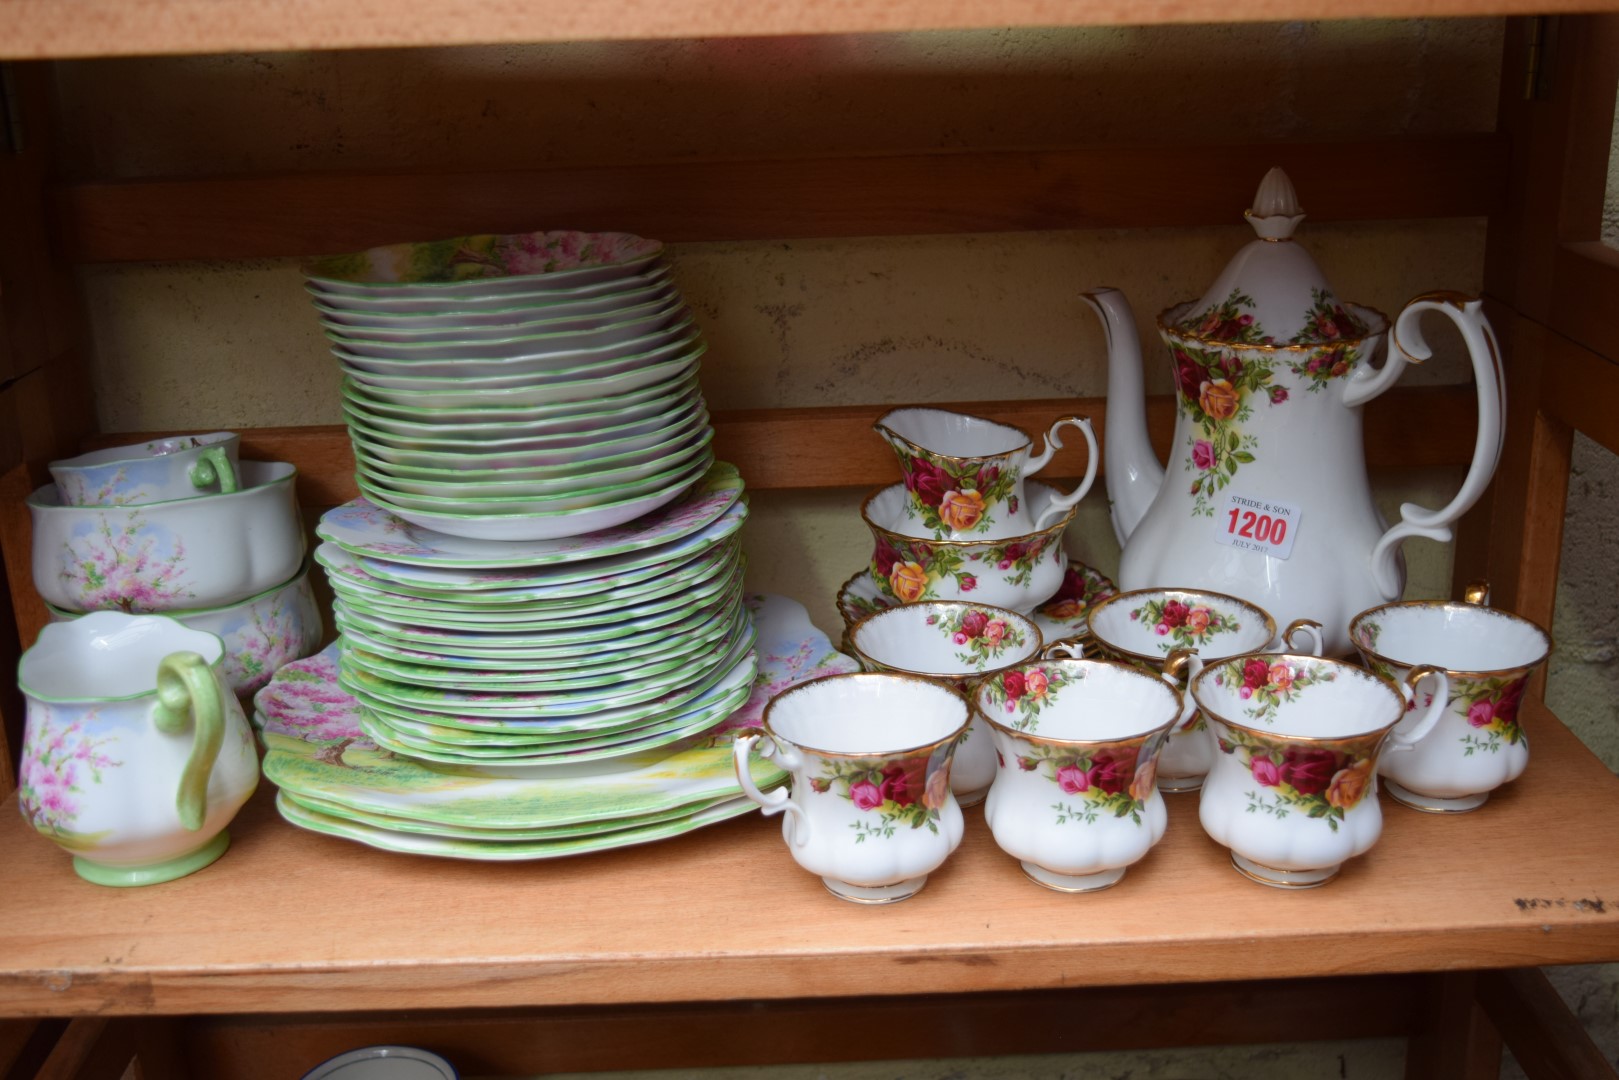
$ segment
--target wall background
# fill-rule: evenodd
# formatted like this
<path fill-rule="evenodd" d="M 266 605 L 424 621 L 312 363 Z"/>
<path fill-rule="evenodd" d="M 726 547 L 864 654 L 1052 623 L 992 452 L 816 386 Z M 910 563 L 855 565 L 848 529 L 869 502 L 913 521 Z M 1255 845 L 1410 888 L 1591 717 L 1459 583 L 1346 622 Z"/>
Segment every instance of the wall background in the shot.
<path fill-rule="evenodd" d="M 112 60 L 59 64 L 69 174 L 99 178 L 310 170 L 498 168 L 939 148 L 993 149 L 1100 143 L 1366 137 L 1493 130 L 1502 24 L 1476 20 L 1003 31 Z M 1077 296 L 1084 287 L 1112 283 L 1130 295 L 1148 347 L 1148 391 L 1168 392 L 1169 374 L 1149 322 L 1163 306 L 1198 295 L 1250 233 L 1233 205 L 1231 227 L 676 245 L 669 259 L 711 343 L 702 377 L 714 408 L 1103 395 L 1107 384 L 1101 334 Z M 337 377 L 292 259 L 88 268 L 83 276 L 95 337 L 94 381 L 105 431 L 338 423 Z M 1550 699 L 1611 765 L 1617 765 L 1614 585 L 1614 461 L 1597 447 L 1578 447 Z M 1399 1043 L 1358 1044 L 776 1070 L 778 1080 L 806 1077 L 1381 1077 L 1399 1072 Z M 1484 222 L 1305 225 L 1302 236 L 1342 296 L 1389 312 L 1427 288 L 1481 288 Z M 855 491 L 755 494 L 747 536 L 753 587 L 797 596 L 835 638 L 834 591 L 870 554 Z M 1613 972 L 1592 968 L 1569 974 L 1562 984 L 1609 1042 L 1619 1041 Z M 1071 553 L 1111 574 L 1118 556 L 1100 492 L 1087 500 L 1068 540 Z M 1444 501 L 1460 476 L 1443 470 L 1377 477 L 1386 514 L 1406 500 Z M 1449 548 L 1420 542 L 1407 546 L 1413 597 L 1449 593 Z M 1462 358 L 1447 352 L 1406 376 L 1408 383 L 1466 381 Z M 568 227 L 536 205 L 535 228 Z"/>

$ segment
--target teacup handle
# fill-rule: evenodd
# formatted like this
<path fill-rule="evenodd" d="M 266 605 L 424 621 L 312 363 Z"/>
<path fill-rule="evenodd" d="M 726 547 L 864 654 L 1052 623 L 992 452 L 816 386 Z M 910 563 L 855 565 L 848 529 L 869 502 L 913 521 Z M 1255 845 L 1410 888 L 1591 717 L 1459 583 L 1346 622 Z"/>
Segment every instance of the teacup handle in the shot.
<path fill-rule="evenodd" d="M 803 808 L 792 800 L 788 789 L 780 788 L 768 793 L 761 791 L 752 779 L 748 755 L 756 749 L 760 758 L 772 759 L 789 771 L 796 766 L 795 756 L 784 750 L 760 728 L 747 728 L 737 733 L 733 743 L 733 762 L 739 783 L 747 797 L 759 805 L 764 816 L 770 816 L 784 812 L 794 819 L 793 845 L 801 848 L 807 845 L 809 838 L 809 825 L 807 815 Z"/>
<path fill-rule="evenodd" d="M 1408 732 L 1401 732 L 1398 725 L 1390 732 L 1389 749 L 1400 751 L 1411 750 L 1430 733 L 1449 705 L 1450 687 L 1448 677 L 1442 669 L 1432 665 L 1422 665 L 1409 671 L 1400 685 L 1401 694 L 1408 704 L 1415 699 L 1418 686 L 1425 678 L 1434 678 L 1435 684 L 1432 700 L 1417 716 Z"/>
<path fill-rule="evenodd" d="M 158 664 L 156 694 L 158 703 L 153 713 L 154 726 L 163 734 L 178 735 L 185 730 L 189 721 L 193 731 L 192 749 L 180 777 L 176 798 L 176 807 L 181 824 L 188 830 L 195 831 L 201 828 L 206 817 L 208 783 L 223 740 L 224 717 L 221 687 L 203 657 L 195 652 L 183 651 L 168 655 Z"/>
<path fill-rule="evenodd" d="M 190 471 L 189 478 L 194 487 L 201 488 L 207 487 L 218 481 L 221 494 L 235 493 L 238 489 L 238 479 L 229 459 L 224 450 L 216 446 L 202 450 L 197 463 Z"/>
<path fill-rule="evenodd" d="M 1098 446 L 1090 419 L 1071 416 L 1058 419 L 1051 427 L 1045 436 L 1045 446 L 1041 453 L 1027 462 L 1023 472 L 1025 478 L 1030 477 L 1046 465 L 1063 445 L 1059 435 L 1060 428 L 1071 425 L 1081 432 L 1087 444 L 1086 472 L 1080 483 L 1072 493 L 1065 495 L 1057 494 L 1035 522 L 1035 530 L 1040 530 L 1055 522 L 1083 499 L 1093 484 L 1098 470 L 1099 460 Z"/>
<path fill-rule="evenodd" d="M 1069 659 L 1078 660 L 1085 659 L 1084 655 L 1087 644 L 1090 640 L 1088 636 L 1077 636 L 1075 637 L 1062 639 L 1046 644 L 1040 652 L 1040 658 L 1046 660 Z"/>
<path fill-rule="evenodd" d="M 1314 620 L 1302 618 L 1296 620 L 1287 627 L 1282 636 L 1282 643 L 1288 651 L 1297 652 L 1308 651 L 1311 656 L 1322 657 L 1323 650 L 1322 624 Z M 1304 649 L 1294 643 L 1295 636 L 1303 635 L 1309 643 L 1308 649 Z"/>
<path fill-rule="evenodd" d="M 1183 697 L 1182 710 L 1173 725 L 1177 729 L 1181 728 L 1196 710 L 1197 706 L 1190 690 L 1191 682 L 1203 671 L 1204 663 L 1195 649 L 1181 647 L 1172 650 L 1166 655 L 1160 674 L 1163 679 Z M 1182 691 L 1179 683 L 1184 670 L 1186 689 Z"/>

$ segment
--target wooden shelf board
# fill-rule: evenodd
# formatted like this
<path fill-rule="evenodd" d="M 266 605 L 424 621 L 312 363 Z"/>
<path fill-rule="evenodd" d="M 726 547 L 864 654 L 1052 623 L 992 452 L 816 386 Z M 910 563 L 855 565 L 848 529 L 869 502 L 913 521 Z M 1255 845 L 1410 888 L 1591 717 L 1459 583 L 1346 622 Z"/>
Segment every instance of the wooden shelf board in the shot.
<path fill-rule="evenodd" d="M 760 0 L 754 3 L 715 4 L 705 0 L 263 0 L 8 0 L 0 5 L 0 58 L 14 59 L 592 40 L 814 34 L 1033 26 L 1106 25 L 1553 13 L 1607 10 L 1612 6 L 1599 0 L 1242 0 L 1238 3 L 1209 0 L 857 0 Z"/>
<path fill-rule="evenodd" d="M 899 480 L 893 452 L 871 432 L 873 422 L 894 405 L 869 405 L 716 411 L 713 415 L 716 456 L 737 464 L 751 490 L 776 490 L 881 485 Z M 1395 388 L 1367 410 L 1365 436 L 1369 465 L 1374 468 L 1414 468 L 1466 464 L 1472 449 L 1477 400 L 1471 386 Z M 340 425 L 241 430 L 243 456 L 255 460 L 291 461 L 299 467 L 300 501 L 311 508 L 336 505 L 355 497 L 354 461 L 346 428 Z M 1058 417 L 1071 414 L 1092 418 L 1099 443 L 1105 436 L 1106 401 L 1099 398 L 1054 398 L 992 402 L 932 404 L 1009 423 L 1038 436 Z M 1167 451 L 1174 425 L 1174 403 L 1169 395 L 1157 395 L 1148 399 L 1148 431 L 1161 456 Z M 1070 436 L 1044 474 L 1061 478 L 1081 475 L 1085 467 L 1083 441 Z M 132 444 L 175 432 L 101 433 L 86 440 L 85 449 Z M 826 447 L 840 448 L 837 454 L 824 453 Z"/>
<path fill-rule="evenodd" d="M 1619 960 L 1619 831 L 1607 825 L 1619 811 L 1619 780 L 1541 705 L 1525 702 L 1535 756 L 1526 774 L 1477 813 L 1437 818 L 1384 802 L 1385 832 L 1379 844 L 1326 888 L 1287 894 L 1247 882 L 1196 823 L 1196 796 L 1170 796 L 1166 838 L 1113 890 L 1079 898 L 1033 885 L 993 843 L 979 809 L 969 810 L 963 845 L 913 901 L 875 910 L 840 902 L 789 859 L 778 822 L 753 815 L 661 844 L 551 862 L 516 864 L 451 862 L 392 854 L 293 828 L 275 816 L 268 782 L 232 826 L 233 847 L 213 868 L 162 886 L 125 890 L 98 888 L 75 877 L 66 854 L 28 828 L 10 800 L 0 810 L 0 1015 L 243 1013 L 514 1006 L 885 995 L 1508 967 Z"/>
<path fill-rule="evenodd" d="M 66 256 L 76 262 L 274 257 L 349 251 L 407 239 L 534 230 L 539 206 L 547 221 L 573 228 L 629 231 L 671 242 L 809 238 L 1091 228 L 1190 227 L 1237 224 L 1232 208 L 1246 206 L 1264 169 L 1280 164 L 1308 196 L 1312 221 L 1476 217 L 1500 212 L 1505 195 L 1506 143 L 1494 134 L 1363 141 L 1145 146 L 985 152 L 940 152 L 774 160 L 694 161 L 487 173 L 329 173 L 84 182 L 59 189 L 54 204 Z M 1200 182 L 1186 186 L 1182 173 L 1187 159 L 1200 162 Z M 1384 175 L 1390 161 L 1399 162 L 1400 183 L 1386 183 Z"/>

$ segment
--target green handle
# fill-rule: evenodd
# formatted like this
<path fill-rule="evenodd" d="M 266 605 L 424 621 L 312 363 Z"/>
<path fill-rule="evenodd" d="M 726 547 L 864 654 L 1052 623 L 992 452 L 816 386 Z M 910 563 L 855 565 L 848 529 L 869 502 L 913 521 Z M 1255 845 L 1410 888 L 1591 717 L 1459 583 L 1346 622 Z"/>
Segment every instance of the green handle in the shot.
<path fill-rule="evenodd" d="M 223 450 L 217 447 L 210 447 L 202 451 L 200 459 L 190 472 L 190 479 L 194 486 L 200 488 L 211 485 L 217 480 L 220 485 L 220 493 L 224 494 L 235 493 L 238 489 L 237 477 L 228 457 Z"/>
<path fill-rule="evenodd" d="M 190 831 L 201 829 L 206 815 L 207 789 L 212 769 L 222 744 L 224 725 L 223 705 L 219 684 L 203 657 L 193 652 L 176 652 L 161 660 L 157 672 L 157 705 L 152 718 L 157 729 L 166 734 L 181 734 L 190 718 L 194 731 L 192 751 L 181 774 L 175 805 L 182 825 Z"/>

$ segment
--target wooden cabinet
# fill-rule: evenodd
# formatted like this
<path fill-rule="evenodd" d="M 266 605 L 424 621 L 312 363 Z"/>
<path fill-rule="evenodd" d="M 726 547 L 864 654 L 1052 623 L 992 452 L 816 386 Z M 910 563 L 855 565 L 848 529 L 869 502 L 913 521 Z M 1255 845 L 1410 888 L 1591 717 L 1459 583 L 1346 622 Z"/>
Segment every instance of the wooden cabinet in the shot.
<path fill-rule="evenodd" d="M 3 806 L 0 810 L 0 1017 L 0 1068 L 53 1054 L 40 1076 L 117 1075 L 136 1053 L 147 1077 L 288 1077 L 330 1053 L 375 1041 L 440 1047 L 472 1074 L 993 1053 L 1373 1035 L 1411 1036 L 1409 1077 L 1488 1077 L 1504 1036 L 1536 1075 L 1601 1075 L 1534 965 L 1619 959 L 1619 782 L 1544 706 L 1531 705 L 1535 766 L 1483 813 L 1446 821 L 1390 812 L 1383 841 L 1328 889 L 1294 897 L 1256 888 L 1235 875 L 1195 823 L 1195 802 L 1172 801 L 1169 837 L 1122 889 L 1083 899 L 1042 892 L 1009 872 L 981 826 L 918 900 L 878 912 L 833 903 L 782 858 L 775 824 L 750 817 L 666 844 L 534 867 L 443 863 L 387 855 L 283 826 L 263 791 L 243 814 L 230 855 L 203 875 L 131 893 L 89 888 Z M 1506 23 L 1496 132 L 1406 139 L 1184 144 L 1137 139 L 1024 151 L 902 152 L 662 163 L 536 169 L 235 175 L 103 181 L 58 177 L 49 62 L 56 58 L 468 43 L 905 31 L 931 28 L 1399 15 L 1383 0 L 1265 4 L 864 1 L 752 5 L 354 0 L 13 0 L 0 6 L 0 55 L 9 57 L 0 166 L 0 533 L 11 589 L 0 597 L 0 664 L 10 664 L 46 614 L 29 582 L 26 495 L 49 460 L 99 439 L 88 389 L 89 332 L 73 268 L 83 263 L 298 255 L 413 237 L 531 226 L 533 210 L 679 241 L 979 233 L 1083 227 L 1138 229 L 1223 225 L 1251 194 L 1256 156 L 1289 169 L 1318 221 L 1488 219 L 1485 282 L 1512 381 L 1508 448 L 1492 494 L 1458 537 L 1456 579 L 1490 576 L 1498 602 L 1549 625 L 1573 430 L 1619 452 L 1618 258 L 1597 235 L 1619 66 L 1619 16 L 1515 16 Z M 721 412 L 716 447 L 760 491 L 883 483 L 892 464 L 865 428 L 886 402 Z M 1373 466 L 1461 465 L 1472 450 L 1470 391 L 1430 386 L 1394 392 L 1367 413 Z M 353 496 L 352 462 L 341 427 L 246 430 L 244 455 L 297 462 L 304 505 L 326 507 Z M 1072 408 L 1106 421 L 1099 399 L 975 402 L 974 410 L 1031 426 Z M 20 704 L 8 686 L 0 704 L 13 752 L 20 732 Z M 1443 0 L 1427 13 L 1457 17 L 1496 9 L 1473 0 Z M 1171 405 L 1162 397 L 1148 411 L 1157 440 L 1168 441 Z M 0 792 L 12 786 L 9 754 L 0 755 Z M 1176 168 L 1191 155 L 1200 164 L 1196 184 Z"/>

